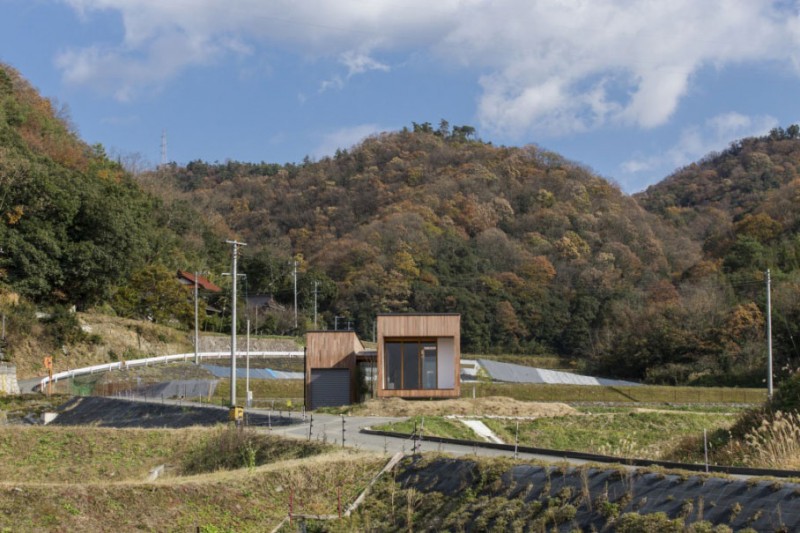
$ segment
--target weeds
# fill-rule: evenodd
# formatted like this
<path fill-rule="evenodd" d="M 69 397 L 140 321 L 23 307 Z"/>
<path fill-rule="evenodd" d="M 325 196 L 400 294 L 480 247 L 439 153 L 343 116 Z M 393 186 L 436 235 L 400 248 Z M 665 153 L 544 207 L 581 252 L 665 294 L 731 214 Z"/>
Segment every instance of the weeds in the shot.
<path fill-rule="evenodd" d="M 324 445 L 311 442 L 298 441 L 287 447 L 285 440 L 267 435 L 260 434 L 251 429 L 227 427 L 215 431 L 187 454 L 182 466 L 183 473 L 192 474 L 244 468 L 251 468 L 274 461 L 308 457 L 319 454 L 327 449 Z"/>
<path fill-rule="evenodd" d="M 793 413 L 785 414 L 778 410 L 771 418 L 765 418 L 759 426 L 751 430 L 746 434 L 744 439 L 751 464 L 773 468 L 796 468 L 800 462 L 800 415 Z"/>

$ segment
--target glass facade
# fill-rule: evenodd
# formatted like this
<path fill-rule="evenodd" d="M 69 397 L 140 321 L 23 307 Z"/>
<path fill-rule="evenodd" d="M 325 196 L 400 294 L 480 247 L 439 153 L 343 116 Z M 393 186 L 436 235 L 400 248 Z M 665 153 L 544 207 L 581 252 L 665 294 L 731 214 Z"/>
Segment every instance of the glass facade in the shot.
<path fill-rule="evenodd" d="M 415 340 L 404 339 L 402 340 L 387 340 L 384 345 L 385 375 L 385 388 L 390 390 L 403 389 L 437 389 L 437 345 L 435 339 L 425 339 Z"/>

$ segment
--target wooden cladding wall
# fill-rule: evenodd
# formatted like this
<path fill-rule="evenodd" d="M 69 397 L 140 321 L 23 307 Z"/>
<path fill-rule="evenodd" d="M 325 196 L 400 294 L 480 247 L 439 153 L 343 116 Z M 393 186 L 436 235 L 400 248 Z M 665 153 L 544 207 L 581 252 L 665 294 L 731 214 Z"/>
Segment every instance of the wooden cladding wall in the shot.
<path fill-rule="evenodd" d="M 306 340 L 305 380 L 306 386 L 306 405 L 311 405 L 310 396 L 311 369 L 346 368 L 350 370 L 351 376 L 351 386 L 350 397 L 353 402 L 355 398 L 355 379 L 356 353 L 364 350 L 364 347 L 354 332 L 350 331 L 313 331 L 307 333 Z"/>
<path fill-rule="evenodd" d="M 377 331 L 379 342 L 382 337 L 454 337 L 460 339 L 460 314 L 421 314 L 419 315 L 378 315 Z"/>
<path fill-rule="evenodd" d="M 433 398 L 449 398 L 460 397 L 460 314 L 387 314 L 377 316 L 377 397 Z M 389 390 L 385 389 L 384 367 L 385 345 L 385 340 L 418 339 L 449 338 L 453 339 L 453 357 L 454 387 L 450 389 L 401 389 Z"/>

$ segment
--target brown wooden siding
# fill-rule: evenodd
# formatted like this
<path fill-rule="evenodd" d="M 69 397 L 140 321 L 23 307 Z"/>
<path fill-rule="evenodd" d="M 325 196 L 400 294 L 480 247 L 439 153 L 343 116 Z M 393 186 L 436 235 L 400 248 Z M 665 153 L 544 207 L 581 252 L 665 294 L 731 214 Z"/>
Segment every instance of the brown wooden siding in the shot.
<path fill-rule="evenodd" d="M 364 347 L 354 332 L 350 331 L 313 331 L 307 333 L 306 340 L 305 388 L 306 392 L 305 404 L 310 406 L 310 381 L 312 368 L 349 368 L 351 375 L 351 389 L 350 394 L 351 402 L 355 400 L 355 396 L 357 384 L 355 380 L 356 353 L 364 350 Z"/>
<path fill-rule="evenodd" d="M 377 327 L 379 340 L 382 337 L 458 337 L 460 333 L 460 315 L 448 314 L 437 315 L 433 314 L 428 315 L 420 314 L 418 315 L 378 315 L 378 322 Z"/>
<path fill-rule="evenodd" d="M 402 314 L 398 315 L 377 315 L 377 397 L 432 398 L 451 398 L 460 396 L 460 314 Z M 413 339 L 449 337 L 454 339 L 454 381 L 455 387 L 451 389 L 398 389 L 390 390 L 384 389 L 384 344 L 387 339 L 397 340 L 405 338 Z"/>

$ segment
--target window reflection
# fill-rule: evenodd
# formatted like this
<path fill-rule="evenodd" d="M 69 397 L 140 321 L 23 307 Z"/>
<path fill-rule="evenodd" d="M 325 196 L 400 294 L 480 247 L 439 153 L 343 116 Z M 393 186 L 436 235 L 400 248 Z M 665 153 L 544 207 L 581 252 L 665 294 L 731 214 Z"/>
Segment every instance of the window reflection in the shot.
<path fill-rule="evenodd" d="M 385 362 L 385 386 L 386 390 L 405 389 L 437 389 L 437 345 L 435 340 L 403 340 L 401 341 L 386 341 L 384 346 Z"/>

